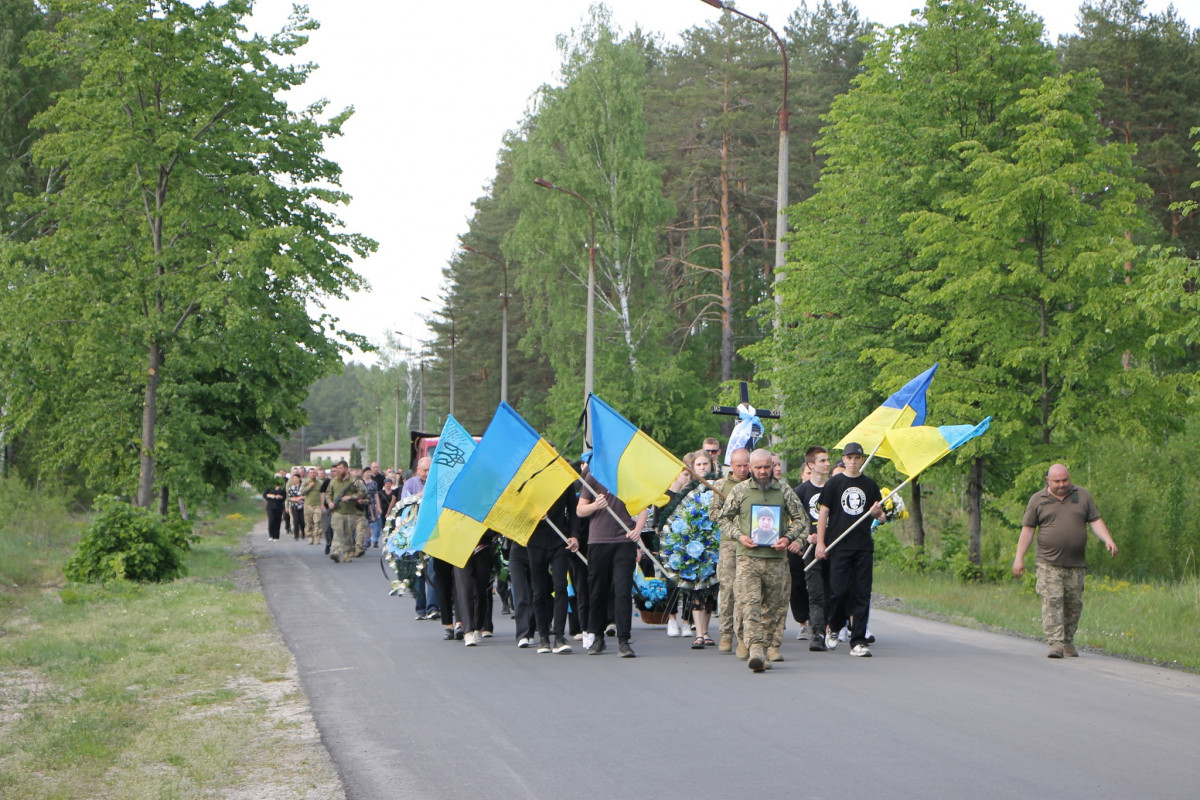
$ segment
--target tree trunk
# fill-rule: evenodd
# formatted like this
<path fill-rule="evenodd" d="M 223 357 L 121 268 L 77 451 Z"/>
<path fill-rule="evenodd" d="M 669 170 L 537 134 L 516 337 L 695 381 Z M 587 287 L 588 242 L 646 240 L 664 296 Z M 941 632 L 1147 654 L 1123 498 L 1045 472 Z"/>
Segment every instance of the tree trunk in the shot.
<path fill-rule="evenodd" d="M 923 548 L 925 544 L 925 533 L 923 517 L 921 487 L 917 480 L 912 480 L 911 485 L 911 500 L 909 508 L 913 531 L 913 543 L 916 548 Z"/>
<path fill-rule="evenodd" d="M 729 153 L 730 134 L 726 133 L 722 135 L 720 178 L 719 224 L 721 269 L 721 321 L 722 325 L 721 342 L 720 374 L 722 383 L 731 380 L 734 355 L 734 348 L 732 324 L 733 310 L 732 285 L 732 247 L 730 231 L 730 198 Z M 728 114 L 728 99 L 724 109 Z"/>
<path fill-rule="evenodd" d="M 983 483 L 984 465 L 982 457 L 977 457 L 971 463 L 968 481 L 968 544 L 970 561 L 977 565 L 981 565 L 981 504 Z"/>
<path fill-rule="evenodd" d="M 161 486 L 159 493 L 158 514 L 162 517 L 166 517 L 169 509 L 169 488 L 166 486 Z"/>
<path fill-rule="evenodd" d="M 140 452 L 140 469 L 137 496 L 137 506 L 143 508 L 151 508 L 154 494 L 153 490 L 155 466 L 155 437 L 157 410 L 157 392 L 162 353 L 157 343 L 152 343 L 147 350 L 147 379 L 144 396 L 142 430 Z"/>

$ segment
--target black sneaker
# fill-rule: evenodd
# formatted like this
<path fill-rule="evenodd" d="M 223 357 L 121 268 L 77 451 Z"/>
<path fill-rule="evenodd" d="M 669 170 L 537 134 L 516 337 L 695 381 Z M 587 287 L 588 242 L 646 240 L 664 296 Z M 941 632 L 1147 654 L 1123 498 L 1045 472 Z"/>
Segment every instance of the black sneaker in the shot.
<path fill-rule="evenodd" d="M 604 652 L 606 648 L 605 639 L 603 635 L 597 635 L 588 649 L 588 655 L 598 655 Z"/>
<path fill-rule="evenodd" d="M 620 658 L 634 658 L 635 654 L 628 641 L 619 643 L 618 651 Z"/>
<path fill-rule="evenodd" d="M 454 638 L 457 640 L 462 640 L 464 635 L 464 631 L 462 627 L 456 625 L 454 629 Z"/>
<path fill-rule="evenodd" d="M 563 636 L 557 636 L 554 640 L 553 654 L 570 654 L 572 651 L 572 647 Z"/>
<path fill-rule="evenodd" d="M 543 635 L 539 640 L 537 651 L 539 653 L 551 653 L 552 649 L 549 637 Z"/>
<path fill-rule="evenodd" d="M 816 652 L 828 651 L 823 636 L 818 634 L 819 635 L 814 635 L 810 642 L 809 651 Z"/>
<path fill-rule="evenodd" d="M 445 628 L 443 635 L 443 640 L 451 641 L 455 640 L 455 635 L 453 630 L 449 628 Z"/>

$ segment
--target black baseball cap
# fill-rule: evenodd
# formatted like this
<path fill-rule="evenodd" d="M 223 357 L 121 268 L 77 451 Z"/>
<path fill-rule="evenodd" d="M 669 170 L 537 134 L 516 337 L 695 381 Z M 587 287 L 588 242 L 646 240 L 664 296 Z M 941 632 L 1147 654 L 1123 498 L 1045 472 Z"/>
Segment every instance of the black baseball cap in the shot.
<path fill-rule="evenodd" d="M 843 456 L 850 455 L 864 455 L 864 451 L 860 443 L 854 442 L 849 442 L 843 450 Z"/>

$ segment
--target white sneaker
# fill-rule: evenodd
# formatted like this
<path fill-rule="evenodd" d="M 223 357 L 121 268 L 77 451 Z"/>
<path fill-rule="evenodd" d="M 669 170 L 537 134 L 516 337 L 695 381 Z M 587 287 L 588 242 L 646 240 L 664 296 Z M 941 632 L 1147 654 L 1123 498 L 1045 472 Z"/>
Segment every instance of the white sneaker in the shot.
<path fill-rule="evenodd" d="M 669 618 L 667 625 L 667 636 L 674 638 L 682 636 L 679 624 L 675 618 Z"/>
<path fill-rule="evenodd" d="M 860 657 L 871 657 L 871 653 L 867 645 L 863 644 L 856 644 L 851 649 L 851 656 Z"/>
<path fill-rule="evenodd" d="M 849 628 L 844 625 L 838 634 L 838 642 L 849 642 L 850 636 Z"/>
<path fill-rule="evenodd" d="M 526 637 L 522 637 L 517 643 L 517 647 L 522 649 L 530 647 L 532 643 L 531 639 Z"/>
<path fill-rule="evenodd" d="M 825 635 L 825 641 L 827 650 L 835 650 L 839 642 L 838 635 L 832 631 L 827 631 Z"/>
<path fill-rule="evenodd" d="M 796 639 L 799 641 L 809 639 L 811 632 L 809 626 L 806 624 L 801 624 Z"/>
<path fill-rule="evenodd" d="M 469 631 L 464 634 L 464 646 L 471 647 L 478 645 L 477 634 L 475 631 Z"/>
<path fill-rule="evenodd" d="M 589 632 L 584 632 L 581 639 L 582 645 L 585 650 L 591 647 L 595 639 L 595 635 Z"/>

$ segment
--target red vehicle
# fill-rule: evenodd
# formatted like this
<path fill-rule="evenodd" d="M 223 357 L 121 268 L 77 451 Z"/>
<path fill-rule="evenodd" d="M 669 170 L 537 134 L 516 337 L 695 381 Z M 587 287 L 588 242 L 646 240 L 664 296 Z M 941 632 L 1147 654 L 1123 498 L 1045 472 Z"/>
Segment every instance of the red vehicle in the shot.
<path fill-rule="evenodd" d="M 431 457 L 440 439 L 440 435 L 410 431 L 410 472 L 415 469 L 416 465 L 421 458 L 427 456 Z M 482 437 L 473 435 L 472 438 L 476 443 L 480 442 Z"/>

